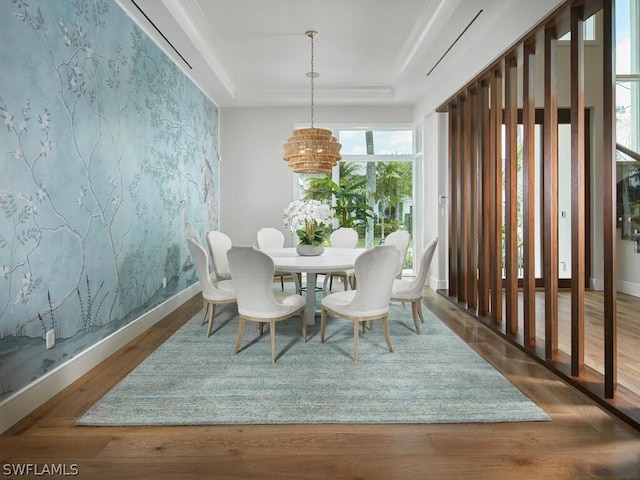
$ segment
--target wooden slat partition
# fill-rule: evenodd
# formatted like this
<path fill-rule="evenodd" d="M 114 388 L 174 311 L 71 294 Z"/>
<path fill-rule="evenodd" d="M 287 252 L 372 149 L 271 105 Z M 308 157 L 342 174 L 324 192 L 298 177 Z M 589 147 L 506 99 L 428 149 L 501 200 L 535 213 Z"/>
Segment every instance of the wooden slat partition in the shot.
<path fill-rule="evenodd" d="M 584 305 L 585 283 L 585 162 L 584 140 L 585 130 L 584 112 L 585 102 L 584 69 L 584 29 L 583 6 L 573 6 L 571 10 L 571 180 L 571 239 L 572 249 L 571 253 L 572 277 L 571 314 L 571 374 L 578 377 L 584 368 Z"/>
<path fill-rule="evenodd" d="M 535 248 L 537 241 L 535 229 L 535 200 L 536 196 L 535 181 L 535 86 L 535 41 L 531 40 L 524 45 L 523 60 L 523 195 L 523 296 L 523 312 L 524 346 L 530 348 L 534 347 L 536 343 L 535 297 Z"/>
<path fill-rule="evenodd" d="M 523 346 L 526 351 L 613 410 L 618 409 L 616 396 L 617 376 L 616 193 L 615 0 L 568 0 L 446 103 L 450 125 L 450 206 L 449 295 L 457 304 L 477 313 L 477 317 L 511 342 Z M 571 116 L 571 351 L 558 352 L 558 264 L 559 260 L 558 231 L 558 101 L 556 60 L 558 36 L 571 30 L 570 94 Z M 591 184 L 602 193 L 602 242 L 603 272 L 604 374 L 599 385 L 593 370 L 585 367 L 585 292 L 590 278 Z M 602 107 L 590 105 L 604 120 L 603 130 L 590 132 L 589 117 L 585 108 L 585 82 L 599 82 L 595 77 L 585 78 L 585 43 L 583 29 L 585 19 L 602 9 L 603 29 L 601 41 L 603 72 L 601 85 L 604 99 Z M 517 243 L 518 213 L 516 208 L 518 148 L 516 130 L 518 123 L 522 124 L 523 209 L 522 214 L 523 271 L 522 320 L 518 317 Z M 544 287 L 544 333 L 536 330 L 536 281 Z M 589 181 L 590 158 L 601 164 L 602 180 Z M 542 246 L 542 278 L 536 278 L 536 256 Z M 522 62 L 522 90 L 517 90 L 516 59 Z M 536 78 L 544 80 L 544 98 L 536 98 Z M 537 147 L 536 123 L 542 123 L 542 151 Z M 592 140 L 592 134 L 600 139 L 604 150 L 591 155 L 589 149 L 601 142 Z M 502 138 L 503 125 L 505 134 L 504 190 L 503 185 Z M 544 105 L 542 119 L 536 118 L 536 102 Z M 517 103 L 519 92 L 522 96 L 522 121 Z M 536 227 L 540 219 L 543 238 L 537 238 Z M 503 228 L 505 233 L 505 260 L 503 265 Z M 539 213 L 536 208 L 538 198 L 542 204 Z M 536 162 L 541 153 L 542 166 Z M 544 342 L 544 350 L 536 344 Z"/>
<path fill-rule="evenodd" d="M 544 132 L 543 189 L 544 207 L 543 224 L 544 228 L 543 263 L 545 290 L 545 358 L 550 361 L 555 357 L 558 347 L 558 306 L 557 302 L 558 290 L 558 164 L 557 153 L 558 137 L 557 102 L 557 73 L 556 62 L 557 34 L 554 26 L 550 26 L 545 29 L 544 36 L 544 62 L 545 66 L 544 111 Z"/>
<path fill-rule="evenodd" d="M 615 83 L 615 27 L 614 0 L 604 0 L 603 8 L 603 119 L 603 254 L 605 259 L 614 259 L 604 262 L 604 368 L 605 375 L 604 384 L 604 398 L 614 398 L 617 380 L 616 358 L 617 338 L 616 280 L 617 276 L 616 229 L 616 132 L 615 128 L 616 118 Z"/>
<path fill-rule="evenodd" d="M 504 326 L 509 334 L 515 335 L 518 330 L 518 253 L 517 249 L 518 227 L 518 196 L 517 173 L 518 164 L 517 127 L 517 64 L 515 56 L 505 59 L 505 75 L 504 79 L 505 101 L 505 168 L 504 174 L 505 178 L 505 283 L 506 313 L 507 324 Z"/>

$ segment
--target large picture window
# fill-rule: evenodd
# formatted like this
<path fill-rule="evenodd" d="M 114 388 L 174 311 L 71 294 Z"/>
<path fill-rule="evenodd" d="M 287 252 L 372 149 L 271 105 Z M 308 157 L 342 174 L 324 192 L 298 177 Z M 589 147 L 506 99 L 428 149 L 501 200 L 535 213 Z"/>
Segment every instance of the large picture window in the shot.
<path fill-rule="evenodd" d="M 636 244 L 636 251 L 640 252 L 640 162 L 637 157 L 640 150 L 640 123 L 639 119 L 640 105 L 640 0 L 619 0 L 616 5 L 616 105 L 617 181 L 617 224 L 621 231 L 621 238 L 625 240 L 634 240 Z"/>
<path fill-rule="evenodd" d="M 414 202 L 414 184 L 415 136 L 412 126 L 399 126 L 372 128 L 348 127 L 330 127 L 342 145 L 341 154 L 343 158 L 331 175 L 302 175 L 298 176 L 299 198 L 316 199 L 332 204 L 337 212 L 333 228 L 346 227 L 355 228 L 359 234 L 359 246 L 366 247 L 382 244 L 389 233 L 398 229 L 413 232 L 415 227 Z M 405 262 L 405 269 L 413 269 L 413 249 L 410 243 Z"/>

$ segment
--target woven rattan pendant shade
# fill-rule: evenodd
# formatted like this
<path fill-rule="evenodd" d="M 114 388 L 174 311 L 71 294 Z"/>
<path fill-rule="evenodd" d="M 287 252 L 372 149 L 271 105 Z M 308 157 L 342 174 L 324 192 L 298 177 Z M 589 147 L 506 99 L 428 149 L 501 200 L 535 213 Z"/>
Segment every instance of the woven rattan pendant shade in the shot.
<path fill-rule="evenodd" d="M 308 174 L 329 173 L 341 158 L 340 151 L 341 145 L 328 129 L 316 128 L 304 128 L 293 131 L 292 135 L 284 146 L 284 158 L 295 173 L 304 173 Z"/>
<path fill-rule="evenodd" d="M 317 75 L 314 71 L 314 58 L 313 41 L 318 33 L 314 31 L 307 31 L 306 36 L 311 39 L 311 71 L 307 75 L 311 80 L 311 128 L 305 128 L 294 130 L 291 136 L 284 145 L 284 159 L 295 173 L 312 174 L 325 174 L 330 173 L 332 169 L 342 157 L 340 153 L 341 145 L 328 129 L 314 128 L 314 79 Z"/>

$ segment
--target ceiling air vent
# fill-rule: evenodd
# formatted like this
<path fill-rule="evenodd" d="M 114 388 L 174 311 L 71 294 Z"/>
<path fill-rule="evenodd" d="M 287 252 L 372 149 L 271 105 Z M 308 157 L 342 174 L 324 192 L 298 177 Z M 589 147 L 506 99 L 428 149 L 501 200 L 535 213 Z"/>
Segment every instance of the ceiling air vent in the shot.
<path fill-rule="evenodd" d="M 438 65 L 449 52 L 453 47 L 467 31 L 480 15 L 484 11 L 479 9 L 479 11 L 454 41 L 447 49 L 444 53 L 427 74 L 428 77 Z"/>
<path fill-rule="evenodd" d="M 187 61 L 184 57 L 167 38 L 136 2 L 135 0 L 131 0 L 132 3 L 153 27 L 162 37 L 166 42 L 189 68 L 189 69 L 193 69 L 191 65 Z"/>

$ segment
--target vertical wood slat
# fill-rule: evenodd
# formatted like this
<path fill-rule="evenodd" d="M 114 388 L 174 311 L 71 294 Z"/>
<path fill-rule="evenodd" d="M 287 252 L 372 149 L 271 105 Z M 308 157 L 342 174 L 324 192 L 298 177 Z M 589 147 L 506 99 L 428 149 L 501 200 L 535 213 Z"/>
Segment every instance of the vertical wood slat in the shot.
<path fill-rule="evenodd" d="M 449 278 L 448 282 L 449 290 L 449 296 L 455 297 L 457 293 L 457 276 L 458 272 L 457 251 L 457 212 L 456 207 L 457 191 L 456 182 L 458 181 L 457 176 L 456 164 L 457 148 L 457 136 L 456 129 L 458 112 L 457 111 L 457 105 L 451 104 L 449 108 L 449 200 L 448 204 L 449 208 Z"/>
<path fill-rule="evenodd" d="M 557 74 L 556 61 L 557 35 L 555 27 L 547 27 L 545 31 L 544 46 L 545 78 L 544 97 L 544 157 L 543 174 L 544 182 L 543 187 L 544 209 L 544 255 L 545 309 L 545 357 L 549 360 L 553 359 L 558 349 L 558 305 L 557 301 L 558 287 L 558 165 L 557 158 L 558 132 L 557 109 Z"/>
<path fill-rule="evenodd" d="M 578 377 L 583 370 L 584 364 L 584 305 L 585 283 L 585 165 L 584 138 L 585 129 L 584 112 L 585 101 L 584 74 L 584 58 L 583 7 L 575 7 L 571 7 L 571 179 L 571 243 L 572 247 L 571 318 L 571 374 Z"/>
<path fill-rule="evenodd" d="M 471 87 L 468 92 L 467 107 L 465 111 L 466 118 L 464 123 L 465 137 L 466 177 L 466 210 L 465 214 L 466 230 L 466 255 L 467 275 L 466 279 L 467 293 L 466 297 L 468 309 L 475 311 L 477 304 L 477 228 L 476 220 L 477 214 L 476 184 L 477 180 L 477 137 L 475 133 L 477 128 L 476 115 L 476 106 L 477 93 L 475 87 Z"/>
<path fill-rule="evenodd" d="M 505 279 L 506 314 L 507 323 L 506 329 L 509 334 L 515 335 L 518 330 L 518 254 L 517 249 L 518 223 L 517 154 L 517 64 L 515 58 L 511 57 L 505 60 L 505 74 L 504 78 L 505 102 L 505 207 Z"/>
<path fill-rule="evenodd" d="M 466 125 L 469 119 L 468 105 L 469 104 L 467 96 L 460 96 L 459 119 L 457 128 L 458 134 L 458 180 L 457 184 L 458 190 L 458 220 L 459 224 L 458 235 L 458 302 L 464 304 L 467 302 L 467 281 L 468 271 L 467 258 L 469 217 L 467 183 L 466 180 L 468 173 L 468 149 L 469 143 Z"/>
<path fill-rule="evenodd" d="M 603 119 L 603 252 L 604 258 L 610 261 L 604 261 L 604 398 L 613 398 L 615 394 L 617 379 L 616 365 L 617 361 L 617 328 L 616 285 L 617 272 L 616 263 L 617 256 L 616 246 L 616 137 L 615 60 L 615 0 L 604 0 L 603 5 Z"/>
<path fill-rule="evenodd" d="M 523 213 L 523 261 L 524 265 L 523 292 L 523 310 L 524 346 L 529 348 L 535 346 L 536 332 L 535 305 L 535 247 L 537 242 L 535 224 L 535 198 L 536 194 L 535 181 L 535 45 L 532 41 L 524 45 L 523 62 Z"/>
<path fill-rule="evenodd" d="M 491 184 L 490 189 L 492 193 L 490 204 L 491 226 L 492 230 L 490 239 L 492 272 L 491 279 L 491 319 L 496 324 L 501 324 L 503 316 L 502 293 L 503 276 L 502 271 L 502 231 L 503 222 L 502 187 L 502 144 L 501 140 L 502 120 L 502 71 L 498 66 L 492 73 L 491 95 L 490 154 Z"/>
<path fill-rule="evenodd" d="M 477 145 L 478 149 L 478 180 L 477 204 L 478 214 L 483 216 L 478 223 L 478 301 L 477 312 L 480 317 L 490 312 L 490 302 L 489 298 L 491 265 L 489 261 L 490 255 L 489 231 L 487 219 L 484 215 L 490 194 L 490 186 L 488 161 L 489 155 L 488 131 L 489 127 L 489 91 L 487 81 L 482 80 L 478 82 L 478 93 L 477 97 L 478 111 Z"/>
<path fill-rule="evenodd" d="M 488 188 L 486 191 L 484 206 L 487 218 L 488 229 L 489 265 L 491 266 L 489 282 L 490 294 L 490 302 L 489 311 L 492 323 L 498 324 L 499 320 L 496 312 L 500 310 L 496 305 L 496 287 L 494 279 L 495 275 L 494 271 L 497 267 L 496 250 L 494 246 L 497 240 L 496 237 L 496 170 L 495 152 L 496 138 L 495 120 L 496 114 L 495 102 L 497 78 L 497 73 L 491 70 L 489 82 L 490 87 L 488 135 L 488 144 L 486 149 L 487 157 L 486 161 L 488 180 Z"/>
<path fill-rule="evenodd" d="M 469 301 L 472 309 L 477 312 L 478 296 L 478 223 L 481 210 L 478 202 L 479 166 L 481 159 L 480 150 L 481 146 L 479 134 L 481 121 L 479 107 L 479 98 L 478 83 L 472 88 L 471 97 L 472 114 L 471 123 L 472 147 L 471 180 L 472 209 L 471 224 L 471 250 L 470 263 L 472 266 L 472 274 L 469 279 L 472 284 L 469 288 L 470 297 Z"/>

